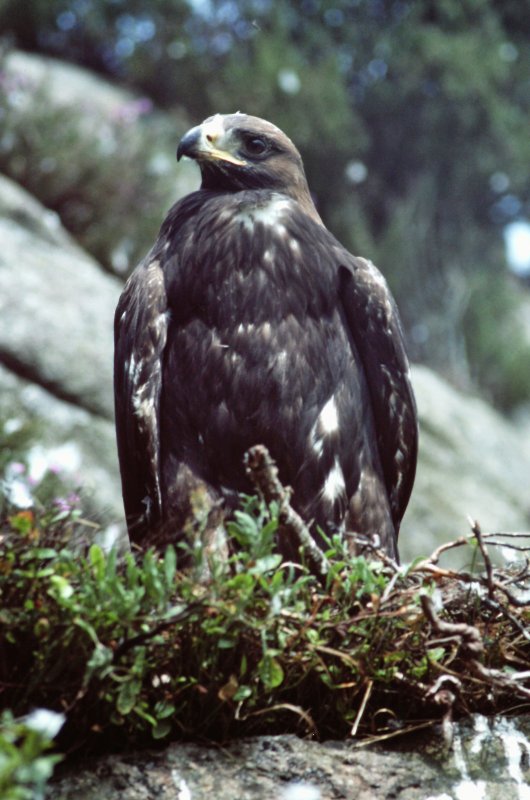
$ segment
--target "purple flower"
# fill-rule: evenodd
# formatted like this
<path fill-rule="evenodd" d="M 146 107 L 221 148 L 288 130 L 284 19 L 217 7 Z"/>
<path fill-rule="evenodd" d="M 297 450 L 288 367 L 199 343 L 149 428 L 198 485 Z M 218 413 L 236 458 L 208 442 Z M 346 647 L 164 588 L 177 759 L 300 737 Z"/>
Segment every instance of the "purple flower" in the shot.
<path fill-rule="evenodd" d="M 21 462 L 11 462 L 8 467 L 8 470 L 11 477 L 19 476 L 26 472 L 26 466 Z"/>
<path fill-rule="evenodd" d="M 80 498 L 78 494 L 72 491 L 67 497 L 58 497 L 53 500 L 53 503 L 60 512 L 69 512 L 78 507 L 80 502 Z"/>

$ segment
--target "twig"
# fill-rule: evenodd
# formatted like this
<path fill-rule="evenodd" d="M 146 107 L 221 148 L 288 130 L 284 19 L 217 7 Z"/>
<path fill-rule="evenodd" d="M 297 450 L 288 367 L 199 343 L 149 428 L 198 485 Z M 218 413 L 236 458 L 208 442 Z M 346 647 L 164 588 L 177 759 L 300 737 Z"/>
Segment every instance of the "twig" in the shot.
<path fill-rule="evenodd" d="M 511 604 L 517 607 L 526 607 L 530 605 L 530 599 L 527 600 L 521 599 L 516 596 L 502 584 L 495 580 L 494 584 L 497 589 L 504 594 Z"/>
<path fill-rule="evenodd" d="M 529 569 L 530 563 L 528 559 L 529 558 L 525 558 L 525 562 L 521 569 L 516 574 L 512 574 L 508 577 L 502 571 L 498 573 L 503 580 L 503 585 L 506 586 L 516 584 L 516 585 L 530 578 L 530 573 Z"/>
<path fill-rule="evenodd" d="M 414 724 L 380 735 L 375 735 L 362 741 L 353 743 L 350 745 L 350 749 L 359 749 L 378 743 L 401 736 L 406 736 L 417 731 L 432 728 L 439 723 L 437 720 L 431 720 L 419 723 L 415 725 Z"/>
<path fill-rule="evenodd" d="M 496 536 L 500 536 L 508 538 L 530 538 L 530 531 L 524 532 L 515 532 L 517 531 L 505 532 L 500 531 L 496 532 L 492 532 L 482 533 L 484 538 L 491 538 Z M 530 549 L 530 545 L 529 547 L 526 549 Z"/>
<path fill-rule="evenodd" d="M 530 698 L 530 689 L 519 685 L 518 681 L 527 679 L 528 672 L 507 674 L 498 670 L 486 668 L 476 657 L 482 653 L 484 648 L 478 629 L 464 623 L 449 623 L 440 619 L 435 611 L 433 601 L 425 594 L 421 594 L 420 601 L 424 612 L 435 631 L 439 633 L 452 635 L 461 637 L 461 655 L 467 658 L 470 672 L 491 685 L 503 689 L 509 689 L 526 698 Z"/>
<path fill-rule="evenodd" d="M 249 449 L 245 456 L 245 465 L 247 474 L 257 491 L 267 503 L 277 502 L 279 506 L 279 523 L 296 538 L 299 544 L 303 547 L 314 572 L 320 577 L 324 577 L 329 571 L 329 563 L 326 557 L 315 541 L 302 519 L 292 507 L 289 502 L 289 493 L 282 485 L 278 478 L 278 470 L 266 447 L 262 445 L 257 445 Z"/>
<path fill-rule="evenodd" d="M 395 585 L 400 577 L 402 577 L 400 571 L 396 571 L 388 583 L 381 597 L 380 602 L 381 607 L 388 599 L 392 593 L 394 589 Z"/>
<path fill-rule="evenodd" d="M 314 738 L 318 739 L 318 730 L 309 711 L 299 706 L 289 703 L 280 703 L 250 712 L 246 714 L 241 714 L 241 710 L 244 701 L 240 701 L 235 712 L 234 718 L 239 721 L 245 721 L 253 717 L 261 716 L 267 714 L 278 711 L 288 711 L 295 714 L 305 722 L 308 731 Z"/>
<path fill-rule="evenodd" d="M 472 527 L 472 532 L 470 535 L 462 536 L 452 541 L 444 543 L 434 550 L 430 556 L 418 564 L 416 568 L 422 568 L 427 564 L 433 565 L 437 564 L 442 554 L 449 550 L 464 546 L 477 537 L 474 530 L 475 521 L 470 520 Z M 505 547 L 522 552 L 530 552 L 530 544 L 527 546 L 522 546 L 501 542 L 495 541 L 493 537 L 520 538 L 530 538 L 530 532 L 484 532 L 480 531 L 480 536 L 484 545 Z"/>
<path fill-rule="evenodd" d="M 481 552 L 485 564 L 488 594 L 491 600 L 494 598 L 495 587 L 493 577 L 493 570 L 491 560 L 485 546 L 480 526 L 477 520 L 470 519 L 471 528 L 472 532 L 475 537 Z"/>
<path fill-rule="evenodd" d="M 501 604 L 495 600 L 489 598 L 485 598 L 486 605 L 490 607 L 510 620 L 522 636 L 528 641 L 530 641 L 530 633 L 517 618 L 517 617 Z"/>
<path fill-rule="evenodd" d="M 445 709 L 442 719 L 442 735 L 447 750 L 451 747 L 453 739 L 453 710 L 459 693 L 462 687 L 461 681 L 458 677 L 444 674 L 438 678 L 434 684 L 426 693 L 425 697 L 431 697 L 435 703 Z"/>
<path fill-rule="evenodd" d="M 364 714 L 366 707 L 367 703 L 372 692 L 373 684 L 373 680 L 369 680 L 366 687 L 361 704 L 351 729 L 350 734 L 353 738 L 356 736 L 358 728 Z"/>
<path fill-rule="evenodd" d="M 530 551 L 530 546 L 525 546 L 512 544 L 508 542 L 499 541 L 492 538 L 489 538 L 485 543 L 487 546 L 504 548 L 520 552 L 526 553 Z M 490 535 L 493 536 L 493 534 Z"/>
<path fill-rule="evenodd" d="M 426 565 L 434 565 L 438 563 L 440 557 L 445 551 L 459 547 L 466 546 L 469 542 L 469 537 L 463 536 L 455 540 L 441 545 L 427 558 L 419 563 L 415 569 L 420 569 Z"/>
<path fill-rule="evenodd" d="M 428 559 L 420 563 L 414 568 L 413 573 L 419 572 L 420 573 L 426 572 L 440 578 L 451 579 L 463 583 L 475 583 L 483 586 L 487 586 L 487 582 L 479 576 L 475 576 L 468 573 L 450 569 L 446 569 L 438 567 L 430 562 Z M 494 588 L 502 592 L 512 605 L 519 607 L 526 607 L 530 606 L 530 596 L 527 600 L 519 598 L 506 588 L 506 585 L 494 580 L 493 582 Z"/>
<path fill-rule="evenodd" d="M 509 675 L 498 670 L 490 669 L 487 668 L 475 659 L 470 659 L 470 668 L 476 675 L 494 686 L 505 689 L 509 689 L 526 698 L 530 698 L 530 689 L 519 685 L 518 680 L 521 676 L 525 676 L 521 679 L 526 679 L 527 673 L 513 673 Z"/>
<path fill-rule="evenodd" d="M 162 621 L 149 630 L 128 639 L 123 640 L 114 651 L 112 660 L 115 663 L 129 650 L 146 642 L 153 638 L 163 631 L 187 619 L 196 611 L 204 605 L 200 602 L 196 602 L 188 605 L 181 611 L 170 617 Z"/>
<path fill-rule="evenodd" d="M 469 573 L 448 568 L 439 567 L 427 560 L 425 560 L 416 565 L 410 574 L 413 574 L 417 572 L 422 573 L 426 572 L 434 576 L 441 578 L 445 578 L 465 583 L 476 583 L 480 582 L 479 578 Z"/>
<path fill-rule="evenodd" d="M 374 545 L 372 541 L 366 537 L 356 534 L 356 544 L 361 547 L 363 554 L 367 552 L 371 552 L 376 556 L 377 560 L 382 562 L 385 566 L 389 567 L 392 571 L 398 577 L 403 574 L 402 568 L 398 562 L 378 547 Z"/>
<path fill-rule="evenodd" d="M 436 633 L 453 637 L 459 637 L 463 655 L 469 655 L 473 657 L 482 653 L 484 648 L 480 633 L 476 627 L 463 623 L 452 623 L 441 620 L 436 613 L 432 599 L 427 594 L 421 594 L 420 599 L 421 605 L 425 615 Z"/>

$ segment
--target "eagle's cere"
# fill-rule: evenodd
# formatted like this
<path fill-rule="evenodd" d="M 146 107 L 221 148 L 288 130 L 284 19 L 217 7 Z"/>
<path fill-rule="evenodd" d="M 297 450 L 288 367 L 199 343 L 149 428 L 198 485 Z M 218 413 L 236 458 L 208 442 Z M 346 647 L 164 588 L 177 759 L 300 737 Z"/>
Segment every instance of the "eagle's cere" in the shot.
<path fill-rule="evenodd" d="M 416 462 L 417 440 L 416 414 L 399 318 L 384 278 L 370 261 L 350 255 L 325 228 L 312 201 L 299 152 L 285 134 L 269 122 L 239 113 L 213 116 L 184 135 L 176 153 L 198 161 L 203 185 L 171 208 L 153 248 L 128 281 L 117 308 L 115 323 L 115 389 L 117 434 L 126 516 L 132 540 L 142 544 L 153 531 L 164 529 L 176 537 L 186 525 L 195 491 L 201 486 L 213 506 L 233 507 L 238 492 L 250 492 L 243 465 L 244 452 L 254 444 L 265 444 L 278 465 L 280 480 L 293 489 L 293 504 L 318 538 L 318 528 L 347 537 L 353 553 L 359 536 L 397 557 L 396 535 L 411 492 Z M 285 555 L 296 557 L 282 539 Z"/>

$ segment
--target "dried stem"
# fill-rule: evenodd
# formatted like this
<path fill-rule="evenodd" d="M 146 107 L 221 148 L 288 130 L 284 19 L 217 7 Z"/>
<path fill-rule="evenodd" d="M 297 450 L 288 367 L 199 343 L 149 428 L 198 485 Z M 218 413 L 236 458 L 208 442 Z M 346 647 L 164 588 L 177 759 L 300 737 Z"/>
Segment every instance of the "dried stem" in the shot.
<path fill-rule="evenodd" d="M 433 600 L 426 594 L 420 594 L 420 600 L 422 608 L 433 629 L 436 633 L 454 638 L 459 639 L 463 655 L 475 656 L 483 653 L 483 643 L 480 633 L 476 627 L 463 623 L 451 623 L 440 619 L 435 610 Z"/>
<path fill-rule="evenodd" d="M 472 532 L 475 537 L 483 557 L 486 570 L 488 593 L 490 598 L 494 599 L 495 586 L 493 578 L 493 570 L 491 560 L 485 546 L 481 529 L 477 520 L 470 520 Z"/>
<path fill-rule="evenodd" d="M 262 445 L 256 445 L 247 452 L 245 458 L 245 465 L 247 474 L 255 488 L 267 503 L 277 502 L 279 506 L 279 521 L 283 528 L 293 535 L 298 542 L 303 548 L 314 572 L 321 578 L 325 577 L 329 569 L 329 562 L 315 541 L 302 519 L 290 505 L 290 492 L 283 487 L 278 477 L 278 470 L 266 447 Z"/>

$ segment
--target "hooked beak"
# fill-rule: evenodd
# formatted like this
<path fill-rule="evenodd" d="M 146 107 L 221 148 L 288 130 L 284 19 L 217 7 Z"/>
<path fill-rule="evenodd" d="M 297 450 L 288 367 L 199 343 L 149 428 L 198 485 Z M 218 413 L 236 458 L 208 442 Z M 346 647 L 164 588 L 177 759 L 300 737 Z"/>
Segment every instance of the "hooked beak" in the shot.
<path fill-rule="evenodd" d="M 184 156 L 200 161 L 222 161 L 239 166 L 246 166 L 246 162 L 237 157 L 224 147 L 228 138 L 217 118 L 213 117 L 200 125 L 193 128 L 185 134 L 178 145 L 177 154 L 177 160 Z"/>

